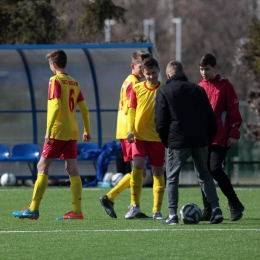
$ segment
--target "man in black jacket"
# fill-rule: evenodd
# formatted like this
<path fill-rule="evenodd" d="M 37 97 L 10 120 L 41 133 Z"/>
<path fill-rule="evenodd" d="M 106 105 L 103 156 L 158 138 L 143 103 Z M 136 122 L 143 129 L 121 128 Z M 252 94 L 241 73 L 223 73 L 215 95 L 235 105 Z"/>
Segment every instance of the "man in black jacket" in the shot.
<path fill-rule="evenodd" d="M 177 61 L 171 61 L 166 68 L 166 72 L 168 80 L 164 86 L 156 93 L 155 116 L 156 131 L 167 149 L 166 170 L 166 175 L 167 179 L 166 186 L 168 201 L 169 216 L 163 224 L 178 224 L 177 207 L 178 209 L 178 190 L 179 176 L 182 166 L 191 155 L 197 172 L 198 181 L 208 200 L 211 205 L 212 211 L 210 222 L 212 224 L 216 224 L 223 221 L 222 211 L 219 206 L 215 185 L 207 166 L 208 152 L 208 145 L 212 142 L 217 130 L 217 124 L 215 116 L 210 104 L 208 98 L 204 89 L 197 85 L 189 82 L 184 73 L 182 64 Z"/>

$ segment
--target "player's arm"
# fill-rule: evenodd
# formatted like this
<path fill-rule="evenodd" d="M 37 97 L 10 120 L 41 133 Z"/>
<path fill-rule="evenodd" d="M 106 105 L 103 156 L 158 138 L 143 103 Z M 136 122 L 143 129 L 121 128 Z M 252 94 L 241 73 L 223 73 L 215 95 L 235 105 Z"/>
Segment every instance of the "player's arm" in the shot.
<path fill-rule="evenodd" d="M 125 94 L 126 98 L 123 109 L 124 109 L 124 114 L 127 115 L 129 109 L 130 103 L 131 92 L 134 84 L 133 83 L 132 81 L 126 88 L 125 90 Z"/>
<path fill-rule="evenodd" d="M 137 103 L 136 94 L 133 88 L 131 91 L 129 106 L 129 109 L 127 115 L 127 139 L 129 143 L 132 143 L 134 140 L 134 126 L 136 110 Z"/>
<path fill-rule="evenodd" d="M 129 108 L 127 116 L 127 131 L 128 129 L 127 134 L 128 132 L 127 137 L 127 139 L 129 143 L 133 143 L 134 141 L 134 125 L 136 109 L 132 108 Z"/>
<path fill-rule="evenodd" d="M 57 117 L 60 107 L 61 102 L 60 99 L 56 98 L 55 99 L 49 100 L 48 103 L 48 111 L 47 124 L 46 133 L 51 133 L 52 128 Z"/>
<path fill-rule="evenodd" d="M 58 115 L 60 109 L 61 103 L 60 97 L 61 93 L 61 88 L 59 82 L 54 79 L 55 80 L 50 80 L 49 84 L 48 95 L 48 99 L 47 118 L 47 125 L 46 129 L 45 142 L 49 144 L 50 144 L 50 138 L 53 126 Z"/>
<path fill-rule="evenodd" d="M 91 140 L 91 136 L 90 123 L 89 110 L 81 92 L 80 93 L 78 98 L 78 102 L 77 104 L 79 107 L 82 117 L 82 118 L 84 125 L 83 141 L 89 141 Z"/>

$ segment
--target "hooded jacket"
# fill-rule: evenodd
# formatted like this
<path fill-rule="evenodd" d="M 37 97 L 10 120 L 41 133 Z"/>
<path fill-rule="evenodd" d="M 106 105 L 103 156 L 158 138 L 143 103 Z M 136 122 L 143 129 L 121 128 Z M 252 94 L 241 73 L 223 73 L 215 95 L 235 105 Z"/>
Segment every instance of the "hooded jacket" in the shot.
<path fill-rule="evenodd" d="M 218 129 L 217 133 L 213 141 L 212 145 L 226 145 L 229 137 L 232 137 L 238 139 L 240 138 L 240 133 L 239 128 L 242 123 L 242 119 L 241 115 L 239 111 L 239 102 L 236 94 L 232 84 L 228 80 L 223 78 L 217 74 L 212 80 L 208 80 L 202 79 L 199 85 L 204 88 L 206 92 L 214 112 L 217 119 Z"/>
<path fill-rule="evenodd" d="M 196 84 L 190 83 L 184 74 L 177 74 L 169 78 L 164 86 L 159 89 L 156 96 L 155 113 L 155 119 L 156 129 L 162 142 L 163 142 L 166 148 L 176 149 L 208 146 L 212 141 L 216 133 L 217 127 L 216 118 L 204 89 Z"/>

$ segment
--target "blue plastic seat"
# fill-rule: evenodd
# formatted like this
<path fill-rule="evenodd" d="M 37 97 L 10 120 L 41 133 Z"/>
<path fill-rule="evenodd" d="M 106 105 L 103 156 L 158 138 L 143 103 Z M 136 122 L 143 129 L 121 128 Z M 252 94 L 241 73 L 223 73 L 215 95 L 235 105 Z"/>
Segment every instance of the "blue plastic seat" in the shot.
<path fill-rule="evenodd" d="M 15 144 L 12 149 L 11 155 L 8 159 L 8 161 L 17 161 L 23 162 L 21 161 L 28 162 L 37 162 L 39 159 L 40 152 L 37 144 L 28 143 L 24 143 L 22 144 Z"/>
<path fill-rule="evenodd" d="M 11 155 L 12 156 L 8 157 L 7 161 L 14 162 L 25 162 L 27 163 L 31 173 L 34 180 L 36 180 L 37 170 L 37 162 L 39 161 L 40 157 L 40 153 L 39 148 L 37 144 L 29 143 L 23 143 L 21 144 L 15 144 L 12 148 Z"/>
<path fill-rule="evenodd" d="M 9 151 L 9 147 L 5 144 L 0 144 L 0 161 L 7 161 L 7 160 L 9 157 L 10 152 Z"/>

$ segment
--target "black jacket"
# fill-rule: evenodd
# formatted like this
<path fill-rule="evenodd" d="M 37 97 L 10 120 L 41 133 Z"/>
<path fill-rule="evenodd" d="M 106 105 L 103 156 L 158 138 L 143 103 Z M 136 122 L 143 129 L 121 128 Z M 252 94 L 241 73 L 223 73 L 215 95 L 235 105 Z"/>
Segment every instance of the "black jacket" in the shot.
<path fill-rule="evenodd" d="M 188 82 L 187 77 L 183 74 L 177 74 L 169 78 L 165 85 L 159 89 L 156 96 L 155 113 L 155 118 L 156 130 L 158 133 L 161 140 L 167 148 L 176 149 L 194 147 L 203 147 L 211 144 L 216 133 L 217 129 L 217 124 L 215 116 L 205 91 L 203 88 L 195 84 Z"/>

